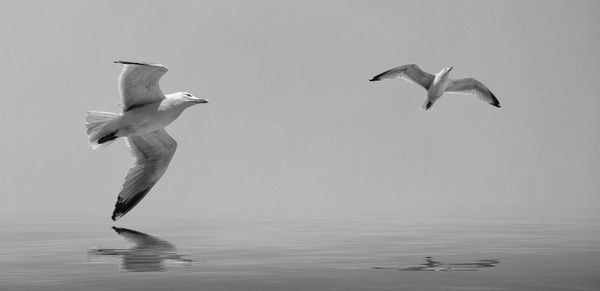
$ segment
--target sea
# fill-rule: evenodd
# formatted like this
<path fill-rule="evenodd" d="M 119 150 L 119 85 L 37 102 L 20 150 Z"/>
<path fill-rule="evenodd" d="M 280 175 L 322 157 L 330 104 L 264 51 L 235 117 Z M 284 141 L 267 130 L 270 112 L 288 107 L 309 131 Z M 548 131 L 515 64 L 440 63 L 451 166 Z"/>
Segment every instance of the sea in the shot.
<path fill-rule="evenodd" d="M 482 218 L 475 215 L 410 215 L 376 218 L 365 216 L 325 218 L 308 217 L 294 218 L 275 218 L 268 215 L 224 217 L 192 216 L 139 218 L 133 222 L 125 217 L 116 222 L 86 214 L 37 213 L 16 218 L 4 216 L 0 222 L 0 290 L 548 290 L 600 290 L 600 223 L 597 217 L 538 219 L 512 217 Z"/>

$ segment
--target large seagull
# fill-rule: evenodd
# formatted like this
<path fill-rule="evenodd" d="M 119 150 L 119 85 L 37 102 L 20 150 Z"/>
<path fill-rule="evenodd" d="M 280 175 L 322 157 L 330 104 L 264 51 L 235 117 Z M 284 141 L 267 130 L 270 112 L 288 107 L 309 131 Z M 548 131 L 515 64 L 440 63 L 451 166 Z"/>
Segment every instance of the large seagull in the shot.
<path fill-rule="evenodd" d="M 117 220 L 128 212 L 140 202 L 165 172 L 176 150 L 177 143 L 163 128 L 172 122 L 188 107 L 202 103 L 209 103 L 204 99 L 198 98 L 187 92 L 180 92 L 164 95 L 159 86 L 159 80 L 167 72 L 167 68 L 159 64 L 155 64 L 121 61 L 114 62 L 125 66 L 119 77 L 119 89 L 122 101 L 123 112 L 119 114 L 96 111 L 88 111 L 86 117 L 86 125 L 90 145 L 94 150 L 102 148 L 112 143 L 118 138 L 123 137 L 135 160 L 132 168 L 128 171 L 121 191 L 118 196 L 114 211 L 111 218 Z"/>
<path fill-rule="evenodd" d="M 424 71 L 415 64 L 407 64 L 389 70 L 377 75 L 368 81 L 378 81 L 388 79 L 401 78 L 413 83 L 420 85 L 427 91 L 427 98 L 421 109 L 429 112 L 436 101 L 445 93 L 468 94 L 474 94 L 482 100 L 496 107 L 501 107 L 499 102 L 495 95 L 482 83 L 474 78 L 450 79 L 449 74 L 453 67 L 445 68 L 435 75 Z"/>

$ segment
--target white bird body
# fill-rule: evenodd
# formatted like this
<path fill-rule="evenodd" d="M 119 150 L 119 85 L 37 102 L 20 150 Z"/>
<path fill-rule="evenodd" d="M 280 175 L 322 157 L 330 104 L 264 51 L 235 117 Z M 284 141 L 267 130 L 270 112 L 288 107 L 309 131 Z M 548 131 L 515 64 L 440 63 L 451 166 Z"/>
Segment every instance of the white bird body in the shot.
<path fill-rule="evenodd" d="M 105 132 L 110 132 L 117 131 L 117 137 L 125 137 L 148 134 L 154 131 L 165 127 L 177 119 L 184 109 L 192 105 L 188 102 L 185 102 L 185 97 L 184 93 L 179 92 L 171 94 L 165 96 L 165 99 L 133 109 L 124 113 L 110 122 L 106 128 Z"/>
<path fill-rule="evenodd" d="M 427 97 L 426 104 L 428 102 L 435 103 L 443 94 L 445 92 L 449 82 L 449 73 L 451 69 L 443 69 L 437 74 L 435 76 L 431 86 L 429 87 Z"/>
<path fill-rule="evenodd" d="M 123 107 L 123 114 L 93 111 L 88 112 L 86 119 L 86 124 L 90 145 L 94 149 L 100 149 L 110 144 L 118 138 L 124 138 L 135 160 L 134 166 L 127 173 L 123 187 L 118 196 L 112 218 L 116 220 L 128 212 L 139 203 L 157 182 L 166 170 L 177 147 L 177 142 L 168 135 L 164 128 L 175 120 L 186 108 L 199 103 L 208 103 L 207 100 L 198 98 L 187 92 L 178 92 L 164 96 L 158 85 L 159 79 L 168 71 L 164 66 L 156 64 L 117 61 L 116 63 L 125 64 L 124 68 L 119 77 L 119 86 Z"/>
<path fill-rule="evenodd" d="M 477 80 L 472 78 L 456 79 L 450 79 L 449 74 L 453 67 L 445 68 L 435 75 L 429 73 L 422 70 L 415 64 L 407 64 L 391 69 L 375 76 L 369 81 L 378 81 L 388 79 L 401 78 L 413 83 L 420 85 L 427 91 L 427 98 L 421 109 L 429 111 L 435 102 L 445 93 L 468 94 L 474 94 L 484 101 L 496 107 L 501 107 L 499 101 L 489 89 L 483 84 Z"/>

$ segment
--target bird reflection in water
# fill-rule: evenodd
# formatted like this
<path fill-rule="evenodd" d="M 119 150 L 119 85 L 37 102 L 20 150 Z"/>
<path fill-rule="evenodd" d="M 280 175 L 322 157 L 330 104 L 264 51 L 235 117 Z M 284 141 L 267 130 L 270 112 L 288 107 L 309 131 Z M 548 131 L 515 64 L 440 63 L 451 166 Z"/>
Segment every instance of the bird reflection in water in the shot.
<path fill-rule="evenodd" d="M 120 256 L 122 260 L 121 270 L 128 272 L 148 272 L 165 271 L 164 262 L 182 263 L 186 265 L 191 265 L 192 260 L 183 258 L 184 256 L 177 254 L 175 246 L 168 241 L 140 232 L 124 228 L 116 227 L 111 227 L 121 236 L 136 245 L 129 249 L 108 249 L 102 248 L 89 250 L 89 254 L 96 256 Z"/>
<path fill-rule="evenodd" d="M 493 259 L 478 260 L 473 262 L 455 263 L 443 263 L 439 261 L 433 259 L 433 257 L 427 256 L 425 258 L 426 262 L 418 266 L 413 266 L 404 268 L 382 267 L 372 267 L 372 269 L 386 270 L 409 271 L 476 271 L 481 268 L 487 268 L 496 266 L 499 262 L 499 260 Z"/>

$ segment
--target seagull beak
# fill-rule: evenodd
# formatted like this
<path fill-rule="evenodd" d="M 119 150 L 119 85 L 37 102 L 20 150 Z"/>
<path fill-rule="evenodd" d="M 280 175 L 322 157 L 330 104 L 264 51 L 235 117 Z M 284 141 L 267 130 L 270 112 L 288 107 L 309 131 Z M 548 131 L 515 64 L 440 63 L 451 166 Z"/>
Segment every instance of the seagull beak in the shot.
<path fill-rule="evenodd" d="M 199 98 L 196 100 L 194 101 L 197 103 L 209 103 L 208 100 Z"/>

